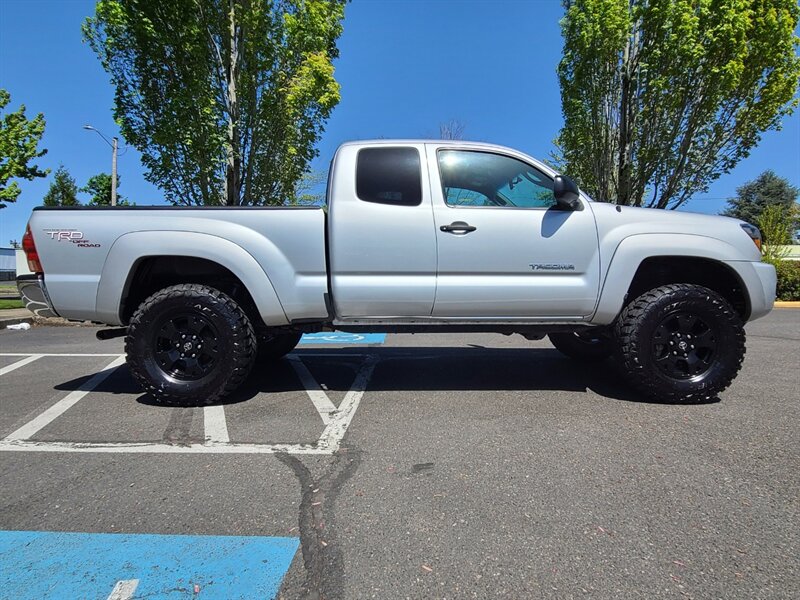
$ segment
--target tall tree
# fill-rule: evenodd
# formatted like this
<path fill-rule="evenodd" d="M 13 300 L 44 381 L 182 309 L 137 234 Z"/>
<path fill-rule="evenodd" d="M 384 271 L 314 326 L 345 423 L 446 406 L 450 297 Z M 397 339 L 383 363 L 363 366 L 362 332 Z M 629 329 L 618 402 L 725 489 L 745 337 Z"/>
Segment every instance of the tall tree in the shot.
<path fill-rule="evenodd" d="M 736 189 L 736 197 L 728 200 L 728 205 L 722 214 L 756 224 L 765 210 L 771 206 L 778 206 L 790 216 L 796 218 L 798 194 L 800 196 L 800 188 L 794 186 L 786 179 L 777 175 L 771 169 L 761 173 L 755 180 L 749 181 Z M 800 228 L 800 222 L 794 221 L 794 229 Z"/>
<path fill-rule="evenodd" d="M 53 181 L 43 199 L 43 205 L 48 207 L 69 206 L 77 206 L 81 204 L 77 196 L 78 192 L 78 188 L 74 179 L 63 165 L 60 165 L 55 173 Z"/>
<path fill-rule="evenodd" d="M 16 181 L 8 182 L 13 178 L 29 180 L 46 176 L 49 171 L 40 169 L 31 161 L 45 155 L 47 150 L 37 148 L 45 128 L 45 118 L 41 113 L 29 121 L 25 115 L 25 106 L 21 105 L 16 111 L 3 114 L 10 101 L 10 94 L 4 89 L 0 89 L 0 143 L 0 209 L 4 208 L 7 202 L 15 202 L 21 191 Z"/>
<path fill-rule="evenodd" d="M 558 69 L 564 124 L 557 141 L 564 158 L 565 167 L 595 199 L 626 205 L 677 208 L 747 156 L 764 131 L 780 128 L 781 119 L 793 111 L 800 72 L 800 60 L 795 51 L 798 40 L 794 33 L 800 11 L 796 0 L 565 0 L 566 15 L 562 21 L 564 52 Z"/>
<path fill-rule="evenodd" d="M 297 182 L 318 152 L 315 148 L 329 114 L 341 97 L 331 61 L 338 56 L 336 41 L 341 33 L 345 0 L 99 0 L 94 17 L 86 20 L 82 33 L 110 75 L 116 90 L 114 114 L 126 141 L 141 151 L 147 179 L 160 187 L 173 204 L 202 205 L 279 204 L 294 196 Z"/>
<path fill-rule="evenodd" d="M 90 194 L 91 198 L 87 204 L 89 206 L 110 206 L 112 194 L 112 179 L 110 174 L 104 173 L 100 173 L 93 176 L 87 181 L 86 185 L 78 191 Z M 117 205 L 124 206 L 130 206 L 129 202 L 122 196 L 118 192 L 117 197 Z M 121 178 L 117 175 L 117 188 L 119 188 Z"/>

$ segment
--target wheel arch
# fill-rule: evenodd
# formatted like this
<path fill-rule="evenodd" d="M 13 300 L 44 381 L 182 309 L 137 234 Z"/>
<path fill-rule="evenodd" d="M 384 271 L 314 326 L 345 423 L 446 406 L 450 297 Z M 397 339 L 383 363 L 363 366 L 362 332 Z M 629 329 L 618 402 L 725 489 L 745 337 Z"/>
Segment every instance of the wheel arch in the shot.
<path fill-rule="evenodd" d="M 734 249 L 718 239 L 694 235 L 645 234 L 626 238 L 618 247 L 612 259 L 603 284 L 597 308 L 592 321 L 599 324 L 612 323 L 627 304 L 646 291 L 663 285 L 683 283 L 701 285 L 719 293 L 732 305 L 743 321 L 747 321 L 752 309 L 747 287 L 738 273 L 724 261 L 735 255 Z"/>
<path fill-rule="evenodd" d="M 234 297 L 252 318 L 271 326 L 288 324 L 288 319 L 268 275 L 253 257 L 237 244 L 216 236 L 193 232 L 167 232 L 150 231 L 129 233 L 118 238 L 110 250 L 102 271 L 96 302 L 97 315 L 104 321 L 113 324 L 127 324 L 136 307 L 147 297 L 159 289 L 182 283 L 198 283 L 214 287 Z"/>

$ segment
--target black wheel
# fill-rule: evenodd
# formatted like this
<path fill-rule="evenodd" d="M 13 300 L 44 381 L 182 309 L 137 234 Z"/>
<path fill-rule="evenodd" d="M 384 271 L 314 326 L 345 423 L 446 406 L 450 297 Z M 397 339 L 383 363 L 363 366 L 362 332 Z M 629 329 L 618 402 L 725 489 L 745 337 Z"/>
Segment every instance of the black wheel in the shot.
<path fill-rule="evenodd" d="M 713 399 L 731 384 L 741 367 L 745 352 L 745 333 L 741 319 L 728 302 L 717 293 L 701 286 L 686 284 L 674 284 L 660 287 L 643 294 L 624 309 L 616 324 L 618 343 L 617 357 L 624 374 L 633 386 L 650 398 L 670 402 L 698 403 Z"/>
<path fill-rule="evenodd" d="M 258 335 L 258 356 L 259 360 L 278 360 L 293 350 L 297 345 L 302 337 L 302 333 L 296 332 L 275 334 L 263 333 Z"/>
<path fill-rule="evenodd" d="M 614 350 L 613 340 L 607 332 L 598 328 L 588 328 L 582 331 L 550 333 L 548 336 L 553 346 L 563 354 L 574 359 L 588 361 L 601 361 L 611 356 Z"/>
<path fill-rule="evenodd" d="M 131 320 L 125 344 L 128 365 L 134 378 L 157 403 L 179 405 L 199 405 L 208 404 L 234 391 L 246 378 L 254 361 L 256 345 L 253 327 L 245 314 L 233 299 L 218 290 L 198 284 L 183 284 L 166 288 L 154 294 L 142 303 Z"/>

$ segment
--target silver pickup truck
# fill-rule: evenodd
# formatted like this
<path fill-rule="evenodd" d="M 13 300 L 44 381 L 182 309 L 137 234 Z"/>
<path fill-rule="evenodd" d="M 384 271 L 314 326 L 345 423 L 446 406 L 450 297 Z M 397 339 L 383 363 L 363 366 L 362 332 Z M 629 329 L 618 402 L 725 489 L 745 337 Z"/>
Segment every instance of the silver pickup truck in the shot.
<path fill-rule="evenodd" d="M 257 360 L 275 359 L 293 350 L 303 332 L 337 329 L 353 332 L 501 332 L 538 340 L 548 335 L 557 349 L 574 358 L 597 361 L 613 355 L 630 383 L 647 397 L 670 402 L 697 402 L 712 398 L 728 386 L 739 371 L 745 352 L 744 322 L 767 315 L 774 303 L 776 279 L 773 267 L 760 261 L 760 234 L 754 226 L 729 218 L 593 203 L 571 180 L 525 154 L 500 146 L 467 142 L 381 140 L 342 144 L 330 165 L 326 211 L 316 207 L 142 207 L 34 209 L 23 243 L 33 275 L 18 280 L 27 305 L 37 313 L 120 326 L 132 375 L 157 402 L 178 404 L 212 402 L 239 387 Z"/>

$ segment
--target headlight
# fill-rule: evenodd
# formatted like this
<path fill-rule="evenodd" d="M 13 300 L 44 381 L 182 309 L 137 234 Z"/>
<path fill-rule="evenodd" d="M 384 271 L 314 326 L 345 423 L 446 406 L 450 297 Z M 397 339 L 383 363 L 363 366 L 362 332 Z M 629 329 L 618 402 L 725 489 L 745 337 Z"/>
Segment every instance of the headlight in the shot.
<path fill-rule="evenodd" d="M 740 223 L 742 228 L 748 235 L 753 241 L 757 248 L 761 251 L 762 241 L 761 234 L 758 228 L 752 224 L 746 223 Z"/>

